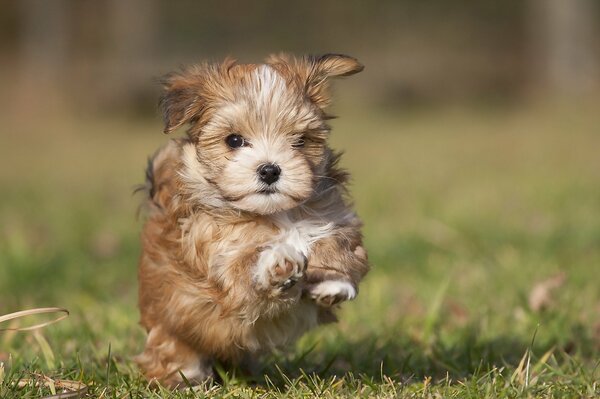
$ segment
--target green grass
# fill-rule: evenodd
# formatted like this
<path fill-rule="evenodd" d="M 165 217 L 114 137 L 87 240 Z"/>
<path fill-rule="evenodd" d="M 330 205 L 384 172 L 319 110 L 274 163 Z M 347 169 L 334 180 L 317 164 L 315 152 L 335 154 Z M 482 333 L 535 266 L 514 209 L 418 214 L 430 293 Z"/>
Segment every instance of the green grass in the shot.
<path fill-rule="evenodd" d="M 343 163 L 353 174 L 352 192 L 365 223 L 365 237 L 373 267 L 355 301 L 343 305 L 338 324 L 320 328 L 305 336 L 295 347 L 264 360 L 263 376 L 252 381 L 238 375 L 222 374 L 224 384 L 192 393 L 149 390 L 130 358 L 141 350 L 145 335 L 137 323 L 136 294 L 136 268 L 141 220 L 134 218 L 139 199 L 131 195 L 133 186 L 141 182 L 145 160 L 165 139 L 158 122 L 46 122 L 44 126 L 19 123 L 5 129 L 11 132 L 0 137 L 0 315 L 28 307 L 63 306 L 71 310 L 71 317 L 38 333 L 0 332 L 0 398 L 35 398 L 50 391 L 30 386 L 17 390 L 13 385 L 18 379 L 35 375 L 80 380 L 89 385 L 90 397 L 123 398 L 162 397 L 463 397 L 600 397 L 600 117 L 593 108 L 560 107 L 496 111 L 415 111 L 397 114 L 339 109 L 332 140 L 336 148 L 347 150 Z M 543 311 L 531 310 L 527 299 L 535 284 L 560 272 L 566 273 L 566 283 L 551 293 L 551 301 Z"/>

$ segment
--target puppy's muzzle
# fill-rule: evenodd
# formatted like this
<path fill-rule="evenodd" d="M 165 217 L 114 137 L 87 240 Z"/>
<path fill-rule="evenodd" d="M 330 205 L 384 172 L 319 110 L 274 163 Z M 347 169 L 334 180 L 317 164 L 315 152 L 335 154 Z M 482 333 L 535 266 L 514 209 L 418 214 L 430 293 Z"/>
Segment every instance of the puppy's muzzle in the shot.
<path fill-rule="evenodd" d="M 266 163 L 268 164 L 263 164 L 258 167 L 257 172 L 260 180 L 266 184 L 270 185 L 278 181 L 281 173 L 281 169 L 278 165 L 271 163 Z"/>

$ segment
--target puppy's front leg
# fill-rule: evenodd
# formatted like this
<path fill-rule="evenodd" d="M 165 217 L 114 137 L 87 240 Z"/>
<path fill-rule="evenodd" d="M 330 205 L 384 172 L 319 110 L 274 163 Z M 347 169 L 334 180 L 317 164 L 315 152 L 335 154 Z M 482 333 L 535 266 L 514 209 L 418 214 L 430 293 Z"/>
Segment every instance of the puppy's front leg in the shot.
<path fill-rule="evenodd" d="M 323 307 L 330 307 L 342 301 L 354 299 L 358 292 L 357 286 L 369 269 L 366 252 L 362 244 L 360 232 L 351 228 L 346 228 L 329 237 L 318 241 L 312 248 L 307 270 L 305 294 L 313 299 L 319 305 Z"/>
<path fill-rule="evenodd" d="M 265 293 L 270 297 L 279 297 L 285 294 L 286 298 L 301 293 L 296 285 L 303 277 L 307 266 L 307 260 L 305 256 L 290 245 L 285 243 L 275 243 L 264 248 L 259 255 L 254 272 L 253 280 L 256 286 L 259 291 Z"/>

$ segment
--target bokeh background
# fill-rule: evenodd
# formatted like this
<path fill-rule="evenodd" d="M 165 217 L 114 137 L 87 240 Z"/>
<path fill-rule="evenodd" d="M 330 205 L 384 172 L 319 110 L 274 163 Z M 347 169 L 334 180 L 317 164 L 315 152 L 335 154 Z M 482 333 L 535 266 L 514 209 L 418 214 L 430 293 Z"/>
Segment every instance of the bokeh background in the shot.
<path fill-rule="evenodd" d="M 142 217 L 135 218 L 140 198 L 131 193 L 142 182 L 146 158 L 166 141 L 156 106 L 160 90 L 157 78 L 181 65 L 233 56 L 243 62 L 258 62 L 271 52 L 288 51 L 296 54 L 347 53 L 366 64 L 364 73 L 336 82 L 332 146 L 346 152 L 343 163 L 353 174 L 352 194 L 365 224 L 365 240 L 374 267 L 357 301 L 344 306 L 341 324 L 323 329 L 304 339 L 319 346 L 301 365 L 317 370 L 333 356 L 328 373 L 356 371 L 378 376 L 399 374 L 468 376 L 483 365 L 517 365 L 537 329 L 536 354 L 553 348 L 588 365 L 597 359 L 600 342 L 600 3 L 590 0 L 462 1 L 390 1 L 216 2 L 138 0 L 76 1 L 25 0 L 0 3 L 0 314 L 29 307 L 62 306 L 71 309 L 73 317 L 35 336 L 11 333 L 0 334 L 0 362 L 11 354 L 20 368 L 31 362 L 47 370 L 74 369 L 76 355 L 100 367 L 109 345 L 125 360 L 142 348 L 144 334 L 136 323 L 136 266 Z M 53 356 L 44 351 L 40 339 L 49 343 Z"/>

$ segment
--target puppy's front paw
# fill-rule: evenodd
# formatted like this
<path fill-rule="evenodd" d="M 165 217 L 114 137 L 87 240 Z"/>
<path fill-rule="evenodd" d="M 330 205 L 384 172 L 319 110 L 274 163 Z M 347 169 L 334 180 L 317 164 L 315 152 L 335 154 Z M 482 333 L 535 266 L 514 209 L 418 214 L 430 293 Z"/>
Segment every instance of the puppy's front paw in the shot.
<path fill-rule="evenodd" d="M 282 243 L 278 243 L 265 249 L 261 253 L 257 262 L 254 279 L 259 289 L 265 291 L 270 291 L 276 295 L 288 290 L 294 286 L 304 275 L 307 264 L 307 260 L 305 256 L 290 245 Z"/>
<path fill-rule="evenodd" d="M 351 300 L 355 298 L 357 294 L 356 290 L 352 284 L 346 281 L 336 280 L 325 280 L 310 287 L 309 292 L 310 297 L 320 306 L 329 307 L 346 300 Z"/>

